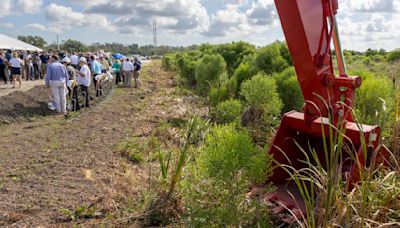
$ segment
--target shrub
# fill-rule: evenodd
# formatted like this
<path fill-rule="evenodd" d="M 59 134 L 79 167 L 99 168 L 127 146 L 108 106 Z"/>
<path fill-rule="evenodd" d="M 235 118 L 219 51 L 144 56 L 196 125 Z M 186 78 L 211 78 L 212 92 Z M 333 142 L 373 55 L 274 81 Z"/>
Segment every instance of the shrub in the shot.
<path fill-rule="evenodd" d="M 176 57 L 176 65 L 178 69 L 180 76 L 184 79 L 185 79 L 189 86 L 194 86 L 196 83 L 195 76 L 195 72 L 196 62 L 193 56 L 189 55 L 189 54 L 185 52 L 183 53 L 178 53 Z"/>
<path fill-rule="evenodd" d="M 216 126 L 207 138 L 204 146 L 200 151 L 194 162 L 187 172 L 182 184 L 182 198 L 184 207 L 187 209 L 188 222 L 195 227 L 202 226 L 251 226 L 258 225 L 263 227 L 269 224 L 266 208 L 262 206 L 256 201 L 250 200 L 245 197 L 250 183 L 254 180 L 260 182 L 264 182 L 270 172 L 270 159 L 266 157 L 265 151 L 254 149 L 249 135 L 244 131 L 237 131 L 233 125 Z"/>
<path fill-rule="evenodd" d="M 277 90 L 279 94 L 280 99 L 282 100 L 283 106 L 282 112 L 284 113 L 293 110 L 301 111 L 304 103 L 304 99 L 297 78 L 294 68 L 291 67 L 286 69 L 281 73 L 274 74 L 274 78 L 276 82 L 277 86 Z"/>
<path fill-rule="evenodd" d="M 210 90 L 208 95 L 210 100 L 210 103 L 211 107 L 216 107 L 219 103 L 228 99 L 229 97 L 229 93 L 227 85 L 224 83 L 225 84 L 212 86 Z"/>
<path fill-rule="evenodd" d="M 242 60 L 245 56 L 253 54 L 255 51 L 255 46 L 248 43 L 240 41 L 241 42 L 234 42 L 215 46 L 215 53 L 219 53 L 223 57 L 226 62 L 228 75 L 232 76 L 235 70 L 239 65 L 242 61 Z"/>
<path fill-rule="evenodd" d="M 243 81 L 249 79 L 256 74 L 255 70 L 254 69 L 251 65 L 250 63 L 241 63 L 235 71 L 233 77 L 231 78 L 235 78 L 237 80 L 237 84 L 238 88 L 239 89 Z"/>
<path fill-rule="evenodd" d="M 222 75 L 226 72 L 226 63 L 221 55 L 210 55 L 206 54 L 197 62 L 195 70 L 195 75 L 197 90 L 200 95 L 207 95 L 210 88 L 220 77 Z"/>
<path fill-rule="evenodd" d="M 163 58 L 162 63 L 162 67 L 167 71 L 171 71 L 175 70 L 175 63 L 176 59 L 175 61 L 176 55 L 174 54 L 166 54 Z"/>
<path fill-rule="evenodd" d="M 274 79 L 261 73 L 259 73 L 251 79 L 246 81 L 242 84 L 240 93 L 244 100 L 244 102 L 247 107 L 242 116 L 241 121 L 242 126 L 246 127 L 256 144 L 263 146 L 267 144 L 270 134 L 270 129 L 280 122 L 278 117 L 281 111 L 282 103 L 279 97 Z"/>
<path fill-rule="evenodd" d="M 220 180 L 227 181 L 232 178 L 242 170 L 246 170 L 251 164 L 251 156 L 253 149 L 253 147 L 251 139 L 246 132 L 235 130 L 234 126 L 230 125 L 226 126 L 216 126 L 208 136 L 204 147 L 198 157 L 198 164 L 201 168 L 202 173 L 206 176 Z"/>
<path fill-rule="evenodd" d="M 262 71 L 267 74 L 271 74 L 276 72 L 280 72 L 284 70 L 285 68 L 289 66 L 289 64 L 285 58 L 281 55 L 280 43 L 273 43 L 269 45 L 258 50 L 256 53 L 253 64 L 258 71 Z"/>
<path fill-rule="evenodd" d="M 283 57 L 290 66 L 293 66 L 293 64 L 290 52 L 289 51 L 287 44 L 283 42 L 278 42 L 280 41 L 276 42 L 279 44 L 279 48 L 281 56 Z"/>
<path fill-rule="evenodd" d="M 356 90 L 355 109 L 356 109 L 357 117 L 360 118 L 360 122 L 373 125 L 378 123 L 383 129 L 383 136 L 390 136 L 391 127 L 394 121 L 394 117 L 395 107 L 394 101 L 395 93 L 394 86 L 391 81 L 387 77 L 374 76 L 368 72 L 357 72 L 362 76 L 364 80 L 360 88 Z"/>
<path fill-rule="evenodd" d="M 261 73 L 259 73 L 251 79 L 246 81 L 242 84 L 240 93 L 244 100 L 247 105 L 253 107 L 253 108 L 262 110 L 266 112 L 266 114 L 271 115 L 278 116 L 282 107 L 282 103 L 277 92 L 277 87 L 274 79 Z"/>
<path fill-rule="evenodd" d="M 233 99 L 231 99 L 220 103 L 216 106 L 215 117 L 217 123 L 224 124 L 234 123 L 238 125 L 240 124 L 240 118 L 242 111 L 242 106 L 239 100 Z"/>
<path fill-rule="evenodd" d="M 392 51 L 388 54 L 387 59 L 388 61 L 393 62 L 399 60 L 400 60 L 400 49 L 397 49 Z"/>

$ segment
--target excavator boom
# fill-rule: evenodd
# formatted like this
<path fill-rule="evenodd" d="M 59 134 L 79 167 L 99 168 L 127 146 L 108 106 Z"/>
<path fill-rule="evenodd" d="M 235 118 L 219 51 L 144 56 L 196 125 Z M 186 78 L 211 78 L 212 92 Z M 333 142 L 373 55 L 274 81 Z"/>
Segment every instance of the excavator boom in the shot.
<path fill-rule="evenodd" d="M 344 145 L 353 149 L 354 154 L 343 154 L 340 162 L 343 166 L 343 173 L 347 178 L 348 191 L 356 184 L 359 179 L 363 167 L 369 166 L 373 163 L 385 161 L 388 153 L 386 147 L 380 145 L 380 126 L 372 126 L 354 123 L 352 112 L 355 91 L 362 83 L 360 76 L 348 76 L 341 48 L 337 25 L 335 16 L 339 8 L 337 0 L 275 0 L 276 6 L 298 79 L 305 102 L 302 112 L 292 111 L 283 115 L 281 123 L 269 148 L 269 153 L 273 155 L 274 159 L 281 164 L 289 164 L 298 170 L 307 166 L 303 161 L 307 159 L 303 152 L 309 150 L 310 146 L 317 152 L 323 166 L 329 162 L 324 153 L 324 142 L 330 145 L 329 134 L 333 126 L 341 126 L 346 136 Z M 277 187 L 277 191 L 270 195 L 269 200 L 278 201 L 287 208 L 297 208 L 304 211 L 304 205 L 296 192 L 296 188 L 290 179 L 290 175 L 283 169 L 278 166 L 274 171 L 270 179 Z M 331 51 L 331 43 L 335 48 L 339 75 L 335 75 Z M 286 193 L 289 189 L 291 194 Z"/>

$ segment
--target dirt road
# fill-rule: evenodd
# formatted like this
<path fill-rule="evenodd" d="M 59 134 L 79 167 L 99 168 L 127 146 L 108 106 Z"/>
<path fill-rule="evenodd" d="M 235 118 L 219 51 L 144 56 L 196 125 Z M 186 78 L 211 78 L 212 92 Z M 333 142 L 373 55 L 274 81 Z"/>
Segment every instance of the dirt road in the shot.
<path fill-rule="evenodd" d="M 122 194 L 120 189 L 123 184 L 134 197 L 134 190 L 140 186 L 132 186 L 132 181 L 137 183 L 146 178 L 139 166 L 128 166 L 131 180 L 121 184 L 127 172 L 127 163 L 115 149 L 118 142 L 135 136 L 139 137 L 150 135 L 155 128 L 170 118 L 181 118 L 195 109 L 193 102 L 174 94 L 175 89 L 173 80 L 170 75 L 160 72 L 158 64 L 151 63 L 158 66 L 145 66 L 142 71 L 143 85 L 141 89 L 116 88 L 107 99 L 95 107 L 78 114 L 73 115 L 72 119 L 66 120 L 59 116 L 49 116 L 30 122 L 19 122 L 8 125 L 0 126 L 0 226 L 50 226 L 78 224 L 91 221 L 82 220 L 73 221 L 73 216 L 64 211 L 74 211 L 86 205 L 96 205 L 96 212 L 91 216 L 101 219 L 119 210 L 115 203 L 115 194 Z"/>

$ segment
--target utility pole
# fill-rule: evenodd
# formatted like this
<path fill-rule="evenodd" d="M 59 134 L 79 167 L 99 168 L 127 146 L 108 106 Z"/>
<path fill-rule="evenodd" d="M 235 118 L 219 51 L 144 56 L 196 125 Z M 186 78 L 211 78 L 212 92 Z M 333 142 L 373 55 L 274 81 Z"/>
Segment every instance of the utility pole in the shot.
<path fill-rule="evenodd" d="M 56 35 L 57 41 L 57 49 L 59 52 L 60 47 L 59 49 L 59 39 L 58 34 Z"/>
<path fill-rule="evenodd" d="M 155 50 L 155 55 L 159 54 L 157 52 L 157 25 L 156 20 L 153 20 L 153 43 Z"/>

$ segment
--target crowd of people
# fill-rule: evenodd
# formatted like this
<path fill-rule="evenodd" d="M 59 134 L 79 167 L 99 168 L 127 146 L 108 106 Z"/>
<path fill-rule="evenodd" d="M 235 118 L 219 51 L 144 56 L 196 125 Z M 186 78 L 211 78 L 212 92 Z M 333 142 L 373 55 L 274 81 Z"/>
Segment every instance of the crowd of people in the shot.
<path fill-rule="evenodd" d="M 22 80 L 39 80 L 44 79 L 47 87 L 51 88 L 52 107 L 62 114 L 67 115 L 67 110 L 76 111 L 83 107 L 89 107 L 89 103 L 92 98 L 89 91 L 92 81 L 95 92 L 95 97 L 103 96 L 103 83 L 113 81 L 114 75 L 116 84 L 122 83 L 127 87 L 131 87 L 132 76 L 134 78 L 134 88 L 140 87 L 139 75 L 141 68 L 141 63 L 139 57 L 115 59 L 108 55 L 103 53 L 73 53 L 61 52 L 57 53 L 49 52 L 11 51 L 12 50 L 0 51 L 0 80 L 7 84 L 12 83 L 13 88 L 17 88 L 16 83 L 18 80 L 18 88 L 21 88 Z M 83 101 L 81 106 L 79 100 L 81 93 Z"/>

